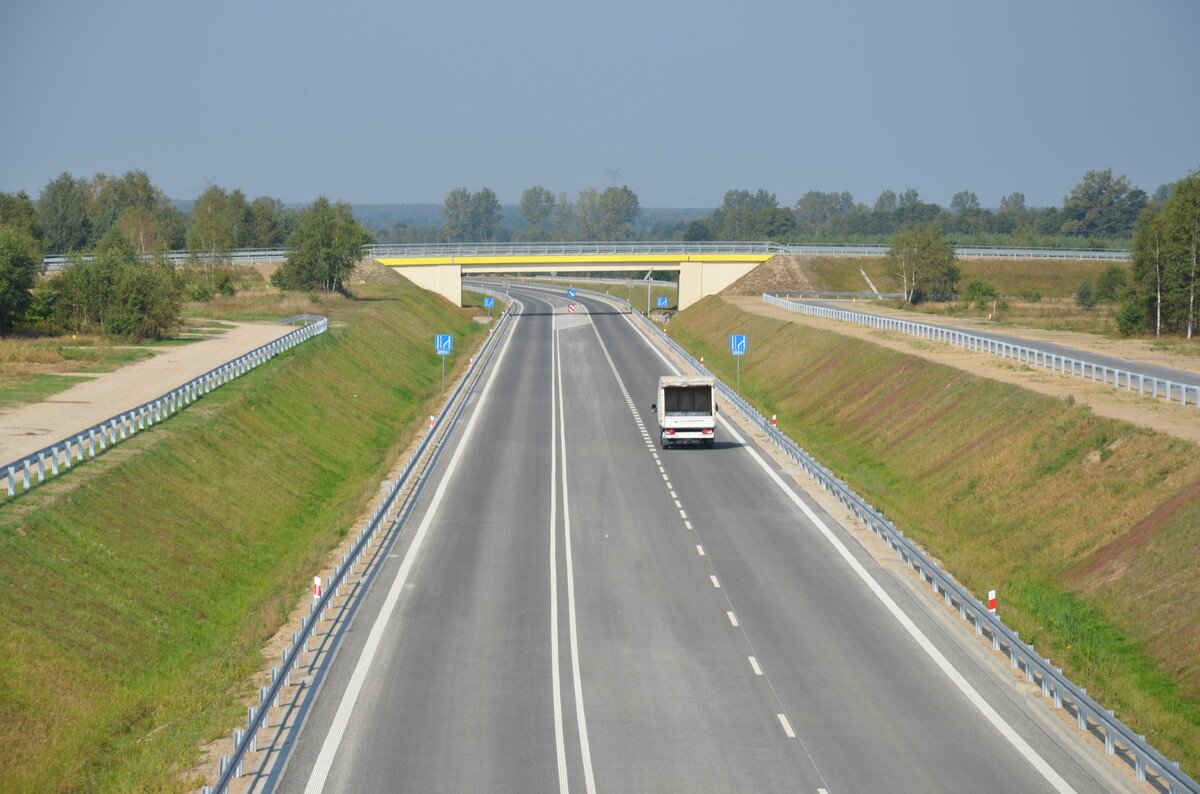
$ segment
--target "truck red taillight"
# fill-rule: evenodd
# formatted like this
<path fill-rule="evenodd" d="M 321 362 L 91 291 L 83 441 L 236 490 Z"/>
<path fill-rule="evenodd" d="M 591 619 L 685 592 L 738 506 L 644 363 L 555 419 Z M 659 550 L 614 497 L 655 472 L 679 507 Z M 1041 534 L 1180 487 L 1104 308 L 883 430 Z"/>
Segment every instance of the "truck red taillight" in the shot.
<path fill-rule="evenodd" d="M 707 435 L 712 435 L 714 432 L 714 430 L 710 428 L 706 428 L 702 429 L 702 434 Z"/>

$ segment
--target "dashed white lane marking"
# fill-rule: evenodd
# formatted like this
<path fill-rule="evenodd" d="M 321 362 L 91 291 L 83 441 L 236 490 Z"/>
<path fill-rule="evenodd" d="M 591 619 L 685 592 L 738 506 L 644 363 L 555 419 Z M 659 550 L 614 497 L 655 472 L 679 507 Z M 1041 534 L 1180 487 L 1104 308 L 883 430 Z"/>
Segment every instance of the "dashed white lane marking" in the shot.
<path fill-rule="evenodd" d="M 685 520 L 685 525 L 688 530 L 693 530 L 693 527 L 690 521 Z"/>
<path fill-rule="evenodd" d="M 777 717 L 783 728 L 786 735 L 790 738 L 796 738 L 796 735 L 789 722 L 785 714 L 779 713 Z"/>
<path fill-rule="evenodd" d="M 824 788 L 818 788 L 817 790 L 818 794 L 828 794 L 827 790 Z"/>
<path fill-rule="evenodd" d="M 735 441 L 751 456 L 786 495 L 809 519 L 838 553 L 941 670 L 1008 742 L 1059 792 L 1074 792 L 1073 788 L 1011 727 L 962 675 L 903 611 L 820 518 L 800 498 L 753 448 L 749 445 L 722 415 L 719 420 Z M 651 351 L 673 371 L 678 374 L 679 370 L 647 335 L 627 315 L 626 320 Z"/>
<path fill-rule="evenodd" d="M 751 666 L 756 676 L 762 676 L 763 674 L 762 670 L 755 656 L 749 656 L 748 659 Z"/>
<path fill-rule="evenodd" d="M 664 473 L 663 472 L 662 477 L 664 481 L 668 481 L 668 476 Z"/>
<path fill-rule="evenodd" d="M 1074 790 L 983 697 L 965 678 L 891 597 L 825 523 L 739 434 L 724 417 L 718 417 L 731 436 L 748 453 L 835 549 L 839 555 L 934 663 L 997 731 L 1059 792 L 1074 792 Z"/>
<path fill-rule="evenodd" d="M 735 614 L 731 611 L 727 611 L 727 616 L 730 622 L 733 627 L 737 627 L 740 625 Z"/>
<path fill-rule="evenodd" d="M 686 512 L 684 510 L 680 509 L 680 515 L 682 519 L 686 521 L 688 517 L 687 516 Z"/>
<path fill-rule="evenodd" d="M 702 545 L 697 545 L 696 548 L 699 555 L 700 556 L 705 556 L 705 552 Z"/>
<path fill-rule="evenodd" d="M 716 575 L 714 574 L 709 576 L 713 587 L 719 589 L 721 586 Z"/>
<path fill-rule="evenodd" d="M 674 499 L 674 503 L 677 509 L 682 509 L 682 507 L 681 503 L 678 499 Z"/>
<path fill-rule="evenodd" d="M 674 490 L 670 490 L 670 494 L 672 498 L 673 499 L 677 499 L 677 495 L 675 491 Z"/>
<path fill-rule="evenodd" d="M 384 635 L 423 543 L 436 516 L 463 455 L 469 447 L 474 427 L 482 414 L 497 374 L 501 369 L 520 318 L 519 313 L 515 318 L 473 412 L 448 463 L 445 471 L 381 607 L 332 721 L 305 789 L 306 794 L 316 794 L 324 789 L 339 747 Z"/>

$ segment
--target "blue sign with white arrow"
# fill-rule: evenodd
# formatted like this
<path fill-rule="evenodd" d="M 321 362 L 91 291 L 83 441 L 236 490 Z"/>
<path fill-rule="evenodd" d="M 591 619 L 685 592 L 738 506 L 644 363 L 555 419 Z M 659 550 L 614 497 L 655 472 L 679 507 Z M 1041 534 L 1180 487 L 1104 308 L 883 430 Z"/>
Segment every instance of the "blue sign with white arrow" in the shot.
<path fill-rule="evenodd" d="M 483 308 L 490 308 L 494 307 L 495 303 L 495 299 L 492 297 L 483 297 Z"/>
<path fill-rule="evenodd" d="M 668 305 L 668 299 L 665 297 L 657 297 L 657 307 L 662 308 L 666 308 Z"/>
<path fill-rule="evenodd" d="M 434 339 L 435 343 L 435 350 L 438 355 L 443 356 L 449 355 L 453 349 L 453 336 L 449 334 L 437 334 Z"/>
<path fill-rule="evenodd" d="M 569 298 L 576 298 L 576 290 L 573 288 L 568 288 L 566 293 Z"/>
<path fill-rule="evenodd" d="M 747 335 L 743 334 L 730 334 L 729 339 L 730 350 L 733 356 L 745 356 L 747 349 Z"/>

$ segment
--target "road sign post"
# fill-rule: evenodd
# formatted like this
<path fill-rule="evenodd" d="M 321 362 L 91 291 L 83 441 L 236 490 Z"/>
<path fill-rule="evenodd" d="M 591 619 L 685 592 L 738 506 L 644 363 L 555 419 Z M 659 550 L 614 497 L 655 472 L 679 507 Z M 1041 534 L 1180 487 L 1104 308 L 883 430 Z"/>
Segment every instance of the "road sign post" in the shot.
<path fill-rule="evenodd" d="M 435 352 L 441 357 L 442 365 L 442 379 L 441 377 L 442 390 L 444 393 L 445 387 L 445 364 L 446 356 L 450 355 L 453 349 L 453 336 L 449 334 L 438 334 L 434 336 L 435 348 Z"/>
<path fill-rule="evenodd" d="M 747 334 L 731 334 L 729 337 L 729 343 L 731 354 L 735 357 L 737 364 L 737 391 L 740 395 L 740 363 L 741 359 L 746 353 L 748 346 Z"/>
<path fill-rule="evenodd" d="M 572 287 L 568 288 L 566 293 L 569 298 L 574 299 L 576 296 L 576 290 Z"/>

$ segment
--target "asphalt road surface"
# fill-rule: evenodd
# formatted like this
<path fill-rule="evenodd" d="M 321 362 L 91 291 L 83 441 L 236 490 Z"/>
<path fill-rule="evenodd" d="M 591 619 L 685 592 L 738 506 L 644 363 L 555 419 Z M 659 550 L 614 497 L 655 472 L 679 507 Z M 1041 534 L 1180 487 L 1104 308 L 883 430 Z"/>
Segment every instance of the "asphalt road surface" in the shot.
<path fill-rule="evenodd" d="M 980 337 L 1036 349 L 1056 355 L 1074 358 L 1107 367 L 1121 369 L 1148 376 L 1200 387 L 1200 373 L 1102 354 L 1087 350 L 1083 350 L 1039 339 L 1031 339 L 1008 333 L 998 333 L 973 327 L 967 328 L 940 321 L 932 321 L 914 316 L 906 319 L 932 326 L 953 330 Z M 886 315 L 875 313 L 859 305 L 849 306 L 843 303 L 815 300 L 795 300 L 799 303 L 831 309 L 845 310 L 897 319 L 895 315 Z"/>
<path fill-rule="evenodd" d="M 986 656 L 967 632 L 936 613 L 931 601 L 876 562 L 738 431 L 720 425 L 716 449 L 659 450 L 651 404 L 659 375 L 672 371 L 622 313 L 599 301 L 576 298 L 577 313 L 564 314 L 567 297 L 523 288 L 515 292 L 521 311 L 391 555 L 358 615 L 310 713 L 280 782 L 281 791 L 757 791 L 822 792 L 1111 790 L 1125 785 L 1112 768 Z"/>

